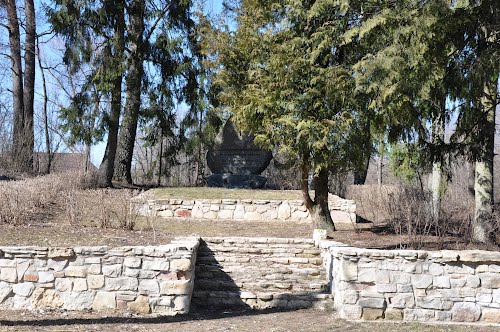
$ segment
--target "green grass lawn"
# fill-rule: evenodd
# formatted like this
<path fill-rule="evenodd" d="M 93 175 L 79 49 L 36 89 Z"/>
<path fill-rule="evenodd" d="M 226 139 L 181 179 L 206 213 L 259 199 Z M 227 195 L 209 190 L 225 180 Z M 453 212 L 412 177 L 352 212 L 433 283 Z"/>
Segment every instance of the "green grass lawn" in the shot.
<path fill-rule="evenodd" d="M 241 189 L 212 188 L 206 187 L 176 187 L 174 188 L 159 188 L 148 191 L 148 196 L 160 199 L 178 198 L 183 199 L 251 199 L 274 200 L 301 200 L 302 198 L 301 192 L 297 190 L 263 190 Z"/>

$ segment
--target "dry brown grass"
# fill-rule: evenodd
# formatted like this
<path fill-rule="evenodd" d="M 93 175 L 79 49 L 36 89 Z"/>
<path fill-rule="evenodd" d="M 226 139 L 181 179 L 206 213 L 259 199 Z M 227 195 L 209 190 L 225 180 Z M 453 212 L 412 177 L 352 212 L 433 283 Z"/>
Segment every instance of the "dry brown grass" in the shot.
<path fill-rule="evenodd" d="M 202 236 L 258 236 L 281 237 L 310 237 L 312 231 L 310 223 L 276 222 L 271 223 L 209 220 L 166 219 L 139 216 L 130 208 L 130 199 L 139 193 L 137 190 L 121 189 L 81 189 L 88 187 L 89 180 L 82 181 L 78 174 L 58 174 L 17 181 L 0 181 L 3 196 L 0 202 L 1 221 L 0 226 L 0 245 L 32 245 L 55 246 L 88 245 L 106 245 L 115 246 L 124 245 L 165 244 L 175 237 L 196 234 Z M 200 191 L 200 188 L 182 188 L 186 192 Z"/>
<path fill-rule="evenodd" d="M 129 199 L 139 193 L 135 191 L 125 190 L 88 189 L 96 187 L 96 174 L 66 173 L 42 176 L 13 181 L 0 181 L 0 222 L 15 225 L 28 224 L 43 221 L 48 213 L 62 214 L 62 220 L 66 221 L 71 225 L 89 225 L 104 228 L 112 227 L 126 229 L 133 229 L 135 225 L 136 214 L 131 211 L 129 205 Z"/>
<path fill-rule="evenodd" d="M 77 225 L 94 226 L 102 228 L 118 228 L 131 230 L 134 229 L 138 215 L 130 209 L 130 199 L 138 194 L 138 191 L 134 190 L 86 189 L 88 190 L 72 190 L 64 191 L 61 196 L 61 202 L 66 214 L 66 218 L 71 225 Z"/>
<path fill-rule="evenodd" d="M 0 181 L 0 222 L 4 222 L 12 224 L 19 224 L 27 222 L 36 217 L 36 214 L 50 205 L 55 203 L 61 192 L 77 187 L 77 183 L 73 174 L 67 174 L 63 175 L 49 175 L 28 179 L 12 181 Z"/>

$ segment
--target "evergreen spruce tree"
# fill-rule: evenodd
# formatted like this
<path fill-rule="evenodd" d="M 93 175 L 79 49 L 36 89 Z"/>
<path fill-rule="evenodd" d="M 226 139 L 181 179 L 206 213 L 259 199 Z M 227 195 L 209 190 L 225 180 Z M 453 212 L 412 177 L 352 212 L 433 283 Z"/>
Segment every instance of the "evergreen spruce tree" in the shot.
<path fill-rule="evenodd" d="M 114 168 L 114 158 L 116 151 L 119 120 L 122 106 L 122 85 L 124 69 L 125 27 L 125 15 L 124 11 L 125 1 L 95 1 L 79 0 L 62 1 L 56 0 L 53 8 L 47 8 L 46 10 L 49 21 L 56 33 L 62 36 L 65 41 L 65 52 L 63 60 L 74 73 L 83 67 L 91 69 L 84 85 L 89 87 L 94 86 L 97 91 L 92 96 L 109 96 L 111 103 L 109 114 L 100 112 L 94 115 L 102 121 L 107 131 L 107 143 L 105 153 L 99 171 L 99 185 L 103 187 L 110 187 Z M 77 120 L 78 114 L 85 114 L 80 112 L 62 112 L 68 115 L 65 128 L 74 133 L 83 133 L 81 126 L 83 119 Z M 89 136 L 73 137 L 74 141 L 82 140 L 87 144 L 91 144 L 102 136 L 102 131 L 97 131 Z M 80 102 L 84 99 L 74 100 L 70 109 L 77 110 L 76 106 L 85 106 Z M 96 100 L 88 101 L 92 103 L 98 102 Z"/>
<path fill-rule="evenodd" d="M 440 194 L 442 196 L 443 162 L 449 153 L 464 153 L 476 163 L 476 182 L 475 186 L 476 210 L 473 224 L 475 241 L 486 242 L 491 233 L 488 225 L 492 216 L 492 174 L 494 119 L 494 109 L 498 102 L 497 90 L 498 72 L 498 9 L 495 1 L 434 1 L 422 2 L 409 0 L 388 3 L 369 1 L 363 4 L 367 11 L 359 27 L 350 30 L 346 35 L 346 42 L 374 37 L 383 38 L 386 42 L 377 44 L 355 65 L 358 87 L 370 94 L 374 100 L 372 106 L 380 114 L 388 114 L 382 122 L 389 127 L 389 138 L 416 141 L 422 153 L 429 153 L 433 166 L 434 216 L 438 219 Z M 446 100 L 457 101 L 460 105 L 458 126 L 450 144 L 445 144 L 443 127 L 450 110 L 446 108 Z M 344 1 L 352 6 L 353 1 Z"/>

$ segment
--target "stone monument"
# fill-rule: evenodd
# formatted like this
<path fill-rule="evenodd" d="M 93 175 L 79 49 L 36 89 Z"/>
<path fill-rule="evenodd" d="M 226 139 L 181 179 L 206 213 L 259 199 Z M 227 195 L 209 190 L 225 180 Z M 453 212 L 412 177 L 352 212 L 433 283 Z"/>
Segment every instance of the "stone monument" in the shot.
<path fill-rule="evenodd" d="M 258 147 L 254 144 L 254 136 L 241 132 L 237 126 L 229 118 L 219 133 L 216 138 L 213 147 L 207 151 L 206 155 L 208 167 L 214 173 L 207 180 L 208 186 L 213 187 L 240 188 L 250 188 L 252 189 L 261 188 L 265 185 L 267 178 L 260 175 L 267 167 L 272 159 L 272 152 Z"/>

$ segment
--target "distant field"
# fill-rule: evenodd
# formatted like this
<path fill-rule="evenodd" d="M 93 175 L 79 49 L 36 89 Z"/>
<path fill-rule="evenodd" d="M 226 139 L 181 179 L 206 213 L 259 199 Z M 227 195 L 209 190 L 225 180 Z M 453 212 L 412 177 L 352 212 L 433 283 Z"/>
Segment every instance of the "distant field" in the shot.
<path fill-rule="evenodd" d="M 211 188 L 205 187 L 178 187 L 174 188 L 163 188 L 153 189 L 147 192 L 148 196 L 160 199 L 178 198 L 187 199 L 251 199 L 274 200 L 301 200 L 302 196 L 301 192 L 297 190 L 263 190 L 241 189 Z"/>

